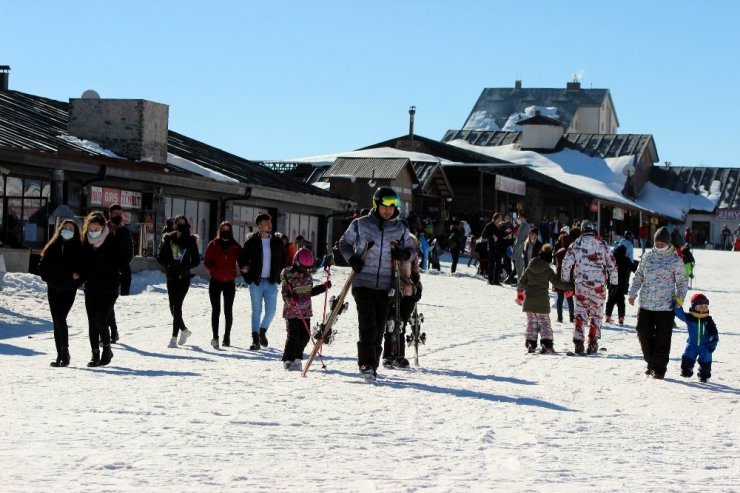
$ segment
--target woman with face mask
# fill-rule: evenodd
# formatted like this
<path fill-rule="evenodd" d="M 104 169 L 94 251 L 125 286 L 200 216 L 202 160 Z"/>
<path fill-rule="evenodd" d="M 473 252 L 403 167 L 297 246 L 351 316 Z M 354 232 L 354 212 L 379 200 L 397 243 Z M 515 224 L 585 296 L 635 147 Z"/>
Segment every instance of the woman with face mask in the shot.
<path fill-rule="evenodd" d="M 127 264 L 127 260 L 116 237 L 108 231 L 105 218 L 100 212 L 93 212 L 86 217 L 82 233 L 83 253 L 85 261 L 84 275 L 85 283 L 85 299 L 86 309 L 89 325 L 89 335 L 92 352 L 92 358 L 88 365 L 89 367 L 106 366 L 113 357 L 109 327 L 109 322 L 113 308 L 119 292 L 121 272 Z M 102 354 L 99 348 L 101 342 L 103 347 Z"/>
<path fill-rule="evenodd" d="M 200 264 L 200 255 L 198 249 L 198 237 L 190 234 L 190 225 L 186 217 L 178 214 L 174 221 L 175 230 L 164 235 L 160 243 L 157 258 L 158 262 L 165 268 L 167 279 L 167 287 L 170 309 L 173 319 L 172 334 L 168 347 L 175 348 L 179 345 L 184 345 L 192 333 L 185 325 L 182 314 L 182 307 L 190 285 L 190 279 L 195 276 L 190 270 Z"/>
<path fill-rule="evenodd" d="M 39 264 L 39 272 L 42 278 L 47 284 L 47 293 L 54 329 L 54 337 L 57 353 L 56 360 L 50 363 L 54 367 L 64 367 L 69 365 L 70 361 L 68 334 L 67 316 L 75 300 L 77 289 L 81 282 L 82 258 L 82 248 L 79 228 L 75 222 L 69 219 L 63 221 L 43 250 Z"/>
<path fill-rule="evenodd" d="M 221 309 L 220 303 L 222 293 L 224 302 L 223 308 L 225 320 L 225 327 L 222 346 L 230 346 L 230 333 L 233 321 L 233 315 L 232 308 L 235 296 L 235 281 L 237 274 L 237 262 L 241 253 L 241 246 L 233 237 L 232 223 L 225 221 L 220 224 L 217 237 L 209 242 L 205 252 L 204 265 L 208 270 L 211 277 L 209 284 L 209 295 L 212 308 L 212 327 L 213 337 L 210 343 L 214 349 L 219 349 L 219 321 Z"/>

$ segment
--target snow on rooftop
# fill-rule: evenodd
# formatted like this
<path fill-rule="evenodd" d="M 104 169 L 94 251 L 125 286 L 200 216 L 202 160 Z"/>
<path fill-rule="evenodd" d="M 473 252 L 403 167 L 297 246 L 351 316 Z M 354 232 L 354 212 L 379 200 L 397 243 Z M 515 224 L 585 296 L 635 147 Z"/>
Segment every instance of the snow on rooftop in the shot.
<path fill-rule="evenodd" d="M 292 162 L 299 162 L 312 163 L 316 165 L 323 164 L 332 165 L 337 158 L 372 158 L 376 159 L 399 158 L 407 158 L 414 162 L 426 162 L 446 164 L 453 162 L 430 154 L 401 150 L 389 147 L 376 148 L 356 151 L 343 152 L 339 153 L 297 158 L 288 160 Z"/>
<path fill-rule="evenodd" d="M 209 169 L 194 162 L 168 152 L 167 157 L 167 163 L 185 170 L 192 173 L 221 182 L 232 183 L 239 183 L 239 181 L 235 179 L 222 174 L 216 171 Z"/>
<path fill-rule="evenodd" d="M 523 113 L 515 113 L 509 116 L 502 130 L 505 131 L 522 131 L 523 127 L 517 124 L 521 121 L 536 116 L 537 111 L 541 115 L 553 119 L 560 120 L 556 107 L 548 107 L 536 105 L 526 107 Z M 483 129 L 475 129 L 479 131 Z"/>
<path fill-rule="evenodd" d="M 108 157 L 122 159 L 122 157 L 109 150 L 102 147 L 98 144 L 92 141 L 81 139 L 71 135 L 59 135 L 56 137 L 71 143 L 83 147 L 93 153 L 106 156 Z"/>

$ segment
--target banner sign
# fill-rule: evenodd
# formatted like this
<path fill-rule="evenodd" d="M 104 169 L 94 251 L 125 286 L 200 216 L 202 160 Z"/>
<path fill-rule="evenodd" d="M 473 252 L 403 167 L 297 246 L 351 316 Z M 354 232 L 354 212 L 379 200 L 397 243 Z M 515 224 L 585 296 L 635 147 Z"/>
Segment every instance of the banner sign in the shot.
<path fill-rule="evenodd" d="M 740 221 L 740 209 L 716 209 L 716 218 L 720 220 L 731 222 Z"/>
<path fill-rule="evenodd" d="M 522 181 L 514 179 L 499 175 L 496 175 L 495 184 L 495 189 L 501 191 L 518 195 L 524 196 L 526 192 L 526 183 Z"/>
<path fill-rule="evenodd" d="M 129 191 L 111 188 L 92 186 L 90 188 L 90 205 L 108 207 L 114 204 L 118 204 L 125 209 L 140 209 L 142 204 L 142 194 L 138 192 Z"/>
<path fill-rule="evenodd" d="M 613 219 L 619 220 L 623 220 L 624 218 L 624 210 L 618 207 L 614 207 L 613 212 Z"/>

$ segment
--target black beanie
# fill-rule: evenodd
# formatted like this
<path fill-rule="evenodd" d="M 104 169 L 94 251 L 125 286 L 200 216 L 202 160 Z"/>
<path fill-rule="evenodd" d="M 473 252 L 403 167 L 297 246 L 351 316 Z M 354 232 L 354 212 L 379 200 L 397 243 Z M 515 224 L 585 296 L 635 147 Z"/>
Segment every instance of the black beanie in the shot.
<path fill-rule="evenodd" d="M 671 243 L 670 233 L 666 227 L 660 227 L 656 232 L 654 236 L 654 242 L 659 242 L 667 244 Z"/>

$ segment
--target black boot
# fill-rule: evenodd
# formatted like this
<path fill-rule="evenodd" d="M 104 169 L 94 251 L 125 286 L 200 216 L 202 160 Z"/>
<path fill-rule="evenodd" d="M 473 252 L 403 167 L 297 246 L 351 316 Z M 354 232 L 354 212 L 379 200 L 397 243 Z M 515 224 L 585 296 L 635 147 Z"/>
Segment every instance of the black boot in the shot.
<path fill-rule="evenodd" d="M 99 349 L 95 349 L 93 350 L 92 351 L 92 358 L 90 362 L 88 362 L 87 366 L 90 367 L 96 367 L 100 365 L 100 351 Z"/>
<path fill-rule="evenodd" d="M 252 344 L 249 349 L 252 350 L 259 350 L 260 348 L 260 337 L 258 333 L 252 333 L 252 340 L 253 340 Z"/>
<path fill-rule="evenodd" d="M 60 366 L 65 367 L 69 365 L 71 359 L 69 351 L 69 348 L 65 346 L 61 350 L 61 362 Z"/>
<path fill-rule="evenodd" d="M 224 334 L 222 344 L 222 346 L 226 346 L 226 347 L 230 346 L 230 332 L 228 331 L 227 330 Z"/>
<path fill-rule="evenodd" d="M 542 339 L 541 342 L 542 347 L 541 349 L 541 353 L 544 354 L 554 353 L 553 345 L 553 341 L 550 339 Z"/>
<path fill-rule="evenodd" d="M 525 345 L 527 348 L 529 353 L 534 353 L 536 349 L 537 345 L 537 341 L 535 340 L 528 340 L 530 339 L 526 340 Z"/>
<path fill-rule="evenodd" d="M 62 365 L 62 353 L 60 349 L 57 350 L 57 355 L 56 360 L 51 362 L 50 365 L 52 367 L 61 367 Z"/>
<path fill-rule="evenodd" d="M 112 359 L 113 355 L 110 345 L 104 345 L 102 354 L 100 359 L 99 366 L 104 366 L 110 363 Z"/>
<path fill-rule="evenodd" d="M 265 348 L 268 346 L 268 340 L 266 336 L 267 329 L 263 328 L 261 328 L 259 334 L 259 342 L 262 347 Z"/>

